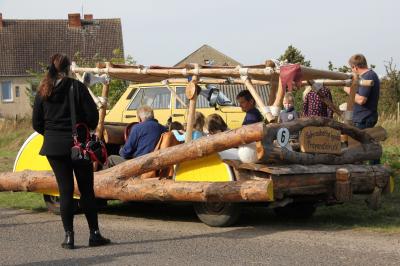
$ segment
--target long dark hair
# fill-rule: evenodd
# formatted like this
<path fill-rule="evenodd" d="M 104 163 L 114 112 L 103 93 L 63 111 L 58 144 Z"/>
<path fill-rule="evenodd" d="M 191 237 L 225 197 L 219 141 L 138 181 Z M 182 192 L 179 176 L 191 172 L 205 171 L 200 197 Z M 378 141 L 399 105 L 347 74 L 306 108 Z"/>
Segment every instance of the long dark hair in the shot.
<path fill-rule="evenodd" d="M 71 64 L 70 60 L 66 55 L 57 53 L 52 56 L 51 55 L 50 63 L 48 67 L 48 71 L 46 72 L 45 76 L 41 81 L 38 92 L 41 97 L 46 99 L 47 98 L 51 95 L 57 79 L 60 75 L 60 74 L 64 75 L 68 75 L 69 68 Z"/>

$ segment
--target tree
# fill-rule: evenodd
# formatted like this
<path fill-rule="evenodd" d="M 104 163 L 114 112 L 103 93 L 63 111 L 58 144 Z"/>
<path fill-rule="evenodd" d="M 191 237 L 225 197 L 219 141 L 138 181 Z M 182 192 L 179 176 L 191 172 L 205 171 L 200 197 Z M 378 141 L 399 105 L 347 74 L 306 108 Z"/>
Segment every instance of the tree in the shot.
<path fill-rule="evenodd" d="M 286 61 L 289 63 L 293 63 L 293 64 L 297 63 L 302 65 L 304 66 L 311 67 L 311 64 L 309 60 L 305 60 L 305 56 L 303 55 L 302 54 L 300 50 L 291 45 L 290 44 L 284 53 L 284 54 L 279 57 L 279 60 L 282 61 Z"/>
<path fill-rule="evenodd" d="M 386 75 L 381 79 L 380 98 L 378 106 L 378 111 L 381 113 L 394 113 L 397 107 L 397 103 L 400 102 L 400 72 L 397 67 L 393 62 L 393 58 L 389 59 L 391 60 L 385 62 Z"/>
<path fill-rule="evenodd" d="M 346 65 L 344 65 L 340 67 L 334 67 L 333 63 L 330 60 L 328 63 L 328 69 L 331 71 L 336 71 L 344 73 L 349 73 L 351 72 L 351 68 Z"/>
<path fill-rule="evenodd" d="M 90 59 L 82 57 L 79 51 L 74 54 L 72 58 L 72 61 L 76 62 L 77 65 L 83 67 L 95 67 L 96 62 L 104 62 L 108 61 L 112 63 L 119 64 L 129 64 L 131 65 L 136 63 L 132 56 L 128 55 L 124 60 L 121 49 L 114 49 L 112 58 L 101 58 L 97 53 Z M 30 100 L 31 107 L 33 105 L 33 101 L 38 87 L 41 79 L 43 78 L 46 71 L 46 64 L 40 62 L 40 71 L 35 71 L 31 69 L 27 71 L 30 76 L 28 81 L 31 85 L 31 89 L 27 90 L 27 94 Z M 108 101 L 109 101 L 109 108 L 111 108 L 118 100 L 124 92 L 128 85 L 126 81 L 112 79 L 110 85 Z M 101 95 L 102 88 L 102 84 L 96 84 L 90 88 L 95 95 Z"/>

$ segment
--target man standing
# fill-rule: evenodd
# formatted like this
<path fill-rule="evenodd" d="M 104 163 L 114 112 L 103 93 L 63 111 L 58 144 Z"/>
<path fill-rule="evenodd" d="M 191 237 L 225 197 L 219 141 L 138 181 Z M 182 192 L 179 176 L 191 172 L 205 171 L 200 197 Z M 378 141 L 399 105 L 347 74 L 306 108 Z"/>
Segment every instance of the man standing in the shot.
<path fill-rule="evenodd" d="M 153 151 L 155 147 L 159 140 L 162 133 L 166 132 L 166 128 L 157 122 L 154 118 L 154 114 L 152 109 L 148 106 L 142 106 L 137 109 L 137 114 L 140 122 L 132 127 L 127 141 L 121 149 L 119 153 L 120 156 L 116 155 L 111 155 L 108 159 L 108 167 L 112 167 L 129 159 L 137 157 L 144 155 Z"/>
<path fill-rule="evenodd" d="M 255 123 L 263 121 L 263 117 L 260 112 L 255 106 L 255 101 L 249 90 L 243 90 L 237 95 L 236 99 L 243 112 L 246 112 L 246 115 L 242 124 L 242 125 L 246 125 Z"/>
<path fill-rule="evenodd" d="M 357 128 L 362 129 L 374 127 L 378 120 L 378 116 L 377 109 L 380 91 L 380 82 L 377 74 L 373 70 L 368 68 L 367 61 L 365 57 L 361 54 L 354 54 L 349 60 L 349 64 L 353 72 L 359 75 L 361 79 L 368 80 L 373 80 L 373 86 L 369 87 L 359 86 L 356 91 L 354 107 L 353 108 L 353 120 L 354 124 Z M 348 94 L 350 94 L 350 87 L 344 87 L 344 91 Z"/>

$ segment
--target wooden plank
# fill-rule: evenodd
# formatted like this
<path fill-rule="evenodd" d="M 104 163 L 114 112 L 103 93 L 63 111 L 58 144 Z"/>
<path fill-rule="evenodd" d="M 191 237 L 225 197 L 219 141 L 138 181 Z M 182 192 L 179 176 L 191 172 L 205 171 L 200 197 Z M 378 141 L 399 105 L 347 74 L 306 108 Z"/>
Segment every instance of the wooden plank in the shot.
<path fill-rule="evenodd" d="M 302 152 L 313 153 L 336 154 L 341 154 L 340 131 L 329 127 L 321 127 L 309 126 L 311 127 L 306 127 L 302 129 L 299 137 L 300 147 Z"/>
<path fill-rule="evenodd" d="M 336 173 L 337 169 L 342 168 L 348 169 L 353 175 L 357 175 L 357 173 L 364 175 L 370 173 L 373 175 L 373 172 L 385 172 L 387 171 L 383 166 L 379 165 L 374 166 L 353 164 L 333 165 L 318 164 L 312 165 L 288 164 L 284 165 L 274 166 L 262 164 L 242 163 L 238 160 L 224 160 L 224 162 L 236 169 L 243 169 L 263 172 L 274 175 L 290 175 L 303 174 Z"/>

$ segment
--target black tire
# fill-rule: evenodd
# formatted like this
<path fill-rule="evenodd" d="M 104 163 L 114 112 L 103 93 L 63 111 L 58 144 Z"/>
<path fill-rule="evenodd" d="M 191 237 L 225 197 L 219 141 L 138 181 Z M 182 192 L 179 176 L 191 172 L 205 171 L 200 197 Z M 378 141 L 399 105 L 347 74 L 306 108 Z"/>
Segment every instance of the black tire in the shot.
<path fill-rule="evenodd" d="M 295 202 L 287 205 L 283 207 L 280 207 L 274 208 L 274 213 L 279 217 L 293 219 L 306 219 L 312 217 L 316 210 L 316 207 L 314 203 L 308 202 Z"/>
<path fill-rule="evenodd" d="M 199 219 L 204 223 L 212 227 L 226 227 L 232 225 L 239 219 L 241 207 L 236 203 L 226 203 L 218 202 L 219 203 L 212 202 L 209 203 L 194 203 L 194 209 Z"/>
<path fill-rule="evenodd" d="M 59 197 L 57 196 L 53 196 L 44 194 L 43 197 L 48 211 L 58 215 L 60 214 L 60 204 Z M 74 200 L 74 213 L 77 213 L 79 210 L 79 201 L 75 199 Z"/>

